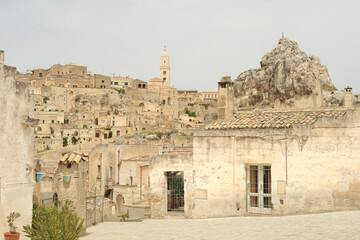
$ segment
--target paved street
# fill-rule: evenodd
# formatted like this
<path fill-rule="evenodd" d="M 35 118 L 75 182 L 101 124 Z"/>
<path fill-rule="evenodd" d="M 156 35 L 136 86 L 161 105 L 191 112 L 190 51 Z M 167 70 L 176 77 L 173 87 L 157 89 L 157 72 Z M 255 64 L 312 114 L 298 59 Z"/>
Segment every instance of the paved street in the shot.
<path fill-rule="evenodd" d="M 351 211 L 349 212 L 339 212 L 319 214 L 277 217 L 265 216 L 236 217 L 208 219 L 185 219 L 171 218 L 159 220 L 146 220 L 142 222 L 111 222 L 101 223 L 87 229 L 87 234 L 80 240 L 111 240 L 154 239 L 158 240 L 165 239 L 256 239 L 341 239 L 360 239 L 360 211 Z"/>

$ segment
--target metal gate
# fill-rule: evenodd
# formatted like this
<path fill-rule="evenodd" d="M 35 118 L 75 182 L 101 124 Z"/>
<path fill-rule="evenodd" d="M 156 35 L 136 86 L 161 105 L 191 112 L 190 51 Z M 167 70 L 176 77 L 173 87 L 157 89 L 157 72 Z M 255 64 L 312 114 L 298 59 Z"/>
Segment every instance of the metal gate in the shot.
<path fill-rule="evenodd" d="M 182 172 L 167 172 L 167 207 L 168 211 L 184 211 L 184 173 Z"/>
<path fill-rule="evenodd" d="M 271 185 L 271 166 L 264 166 L 250 165 L 247 169 L 247 209 L 249 213 L 271 214 L 272 208 Z"/>
<path fill-rule="evenodd" d="M 96 223 L 103 222 L 104 220 L 104 197 L 102 196 L 91 196 L 86 198 L 86 227 L 90 227 L 91 225 L 95 225 Z"/>

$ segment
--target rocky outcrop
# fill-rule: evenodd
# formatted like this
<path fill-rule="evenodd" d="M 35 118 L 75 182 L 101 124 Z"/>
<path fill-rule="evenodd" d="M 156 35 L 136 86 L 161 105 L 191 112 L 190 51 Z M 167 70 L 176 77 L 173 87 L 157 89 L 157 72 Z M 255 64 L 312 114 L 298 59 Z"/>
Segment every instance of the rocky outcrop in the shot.
<path fill-rule="evenodd" d="M 286 38 L 280 39 L 276 48 L 264 56 L 260 62 L 261 66 L 259 69 L 253 69 L 241 73 L 235 81 L 235 102 L 238 107 L 257 106 L 270 106 L 279 105 L 292 107 L 297 99 L 304 97 L 310 99 L 309 95 L 314 99 L 321 94 L 321 90 L 336 90 L 330 78 L 326 67 L 320 64 L 319 58 L 312 56 L 310 57 L 299 49 L 298 44 L 293 40 Z"/>

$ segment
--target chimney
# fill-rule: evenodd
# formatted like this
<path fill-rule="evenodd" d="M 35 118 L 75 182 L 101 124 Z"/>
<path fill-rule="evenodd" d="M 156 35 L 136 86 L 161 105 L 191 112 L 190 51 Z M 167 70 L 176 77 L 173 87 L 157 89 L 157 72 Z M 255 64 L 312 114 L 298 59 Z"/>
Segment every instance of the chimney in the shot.
<path fill-rule="evenodd" d="M 352 88 L 348 86 L 345 88 L 344 103 L 344 107 L 348 108 L 352 108 L 353 107 L 352 96 Z"/>

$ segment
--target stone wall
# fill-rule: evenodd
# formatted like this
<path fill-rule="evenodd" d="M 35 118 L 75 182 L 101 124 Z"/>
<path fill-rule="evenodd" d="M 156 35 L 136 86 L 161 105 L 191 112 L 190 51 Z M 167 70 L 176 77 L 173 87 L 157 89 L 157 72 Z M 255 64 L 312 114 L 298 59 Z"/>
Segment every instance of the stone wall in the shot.
<path fill-rule="evenodd" d="M 184 172 L 184 200 L 185 204 L 184 211 L 184 216 L 188 218 L 193 217 L 192 210 L 195 206 L 193 200 L 194 200 L 195 190 L 194 192 L 195 185 L 193 182 L 193 177 L 194 179 L 192 168 L 193 160 L 192 153 L 185 153 L 181 154 L 168 154 L 158 155 L 150 160 L 149 170 L 150 180 L 151 208 L 151 218 L 163 218 L 167 213 L 167 186 L 166 179 L 167 181 L 166 173 L 173 171 L 180 171 Z"/>
<path fill-rule="evenodd" d="M 2 124 L 0 126 L 0 161 L 0 233 L 7 232 L 8 230 L 6 219 L 10 212 L 18 212 L 22 215 L 15 223 L 20 232 L 23 225 L 31 224 L 32 213 L 34 172 L 33 171 L 33 160 L 34 154 L 33 145 L 34 131 L 26 122 L 27 117 L 32 115 L 29 102 L 28 89 L 27 84 L 16 81 L 16 68 L 4 65 L 4 52 L 0 50 L 0 120 Z M 23 235 L 21 239 L 25 239 Z"/>

